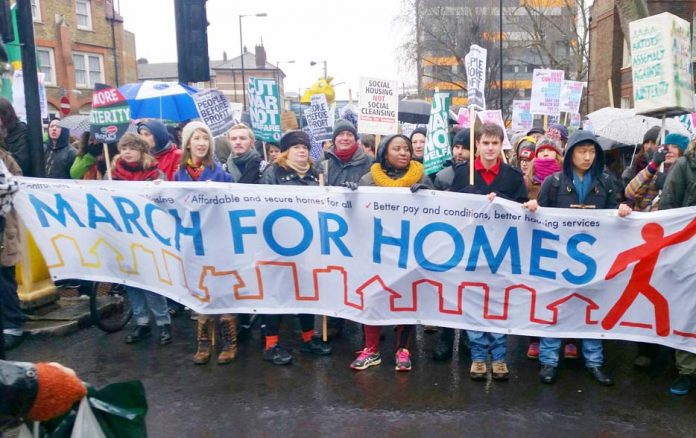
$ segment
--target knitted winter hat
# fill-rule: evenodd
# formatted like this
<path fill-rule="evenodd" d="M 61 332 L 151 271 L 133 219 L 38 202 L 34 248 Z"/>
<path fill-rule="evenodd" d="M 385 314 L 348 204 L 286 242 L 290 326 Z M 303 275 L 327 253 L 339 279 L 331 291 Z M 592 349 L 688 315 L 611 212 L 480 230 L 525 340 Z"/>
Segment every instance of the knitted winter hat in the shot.
<path fill-rule="evenodd" d="M 190 140 L 191 137 L 196 130 L 203 130 L 208 136 L 210 144 L 211 149 L 214 149 L 213 135 L 208 126 L 202 122 L 198 121 L 192 121 L 185 125 L 182 131 L 182 143 L 181 148 L 184 149 Z"/>
<path fill-rule="evenodd" d="M 302 144 L 306 146 L 311 150 L 311 141 L 309 136 L 306 132 L 299 130 L 292 131 L 288 131 L 281 137 L 279 147 L 281 152 L 286 152 L 292 145 Z"/>
<path fill-rule="evenodd" d="M 650 142 L 648 141 L 656 142 L 659 136 L 661 127 L 657 126 L 654 126 L 648 130 L 644 135 L 643 139 L 643 143 Z"/>
<path fill-rule="evenodd" d="M 535 154 L 538 155 L 541 149 L 550 149 L 556 152 L 557 156 L 562 156 L 561 145 L 555 140 L 546 138 L 542 138 L 536 145 Z"/>
<path fill-rule="evenodd" d="M 527 136 L 531 136 L 533 134 L 537 133 L 543 135 L 545 134 L 545 130 L 543 128 L 539 127 L 533 127 L 533 128 L 529 130 L 526 134 Z"/>
<path fill-rule="evenodd" d="M 381 164 L 383 168 L 387 168 L 387 162 L 386 157 L 387 147 L 392 140 L 398 137 L 405 140 L 410 151 L 412 156 L 413 152 L 412 144 L 409 138 L 402 134 L 394 134 L 384 138 L 378 147 L 376 156 L 374 161 Z"/>
<path fill-rule="evenodd" d="M 553 129 L 557 130 L 560 134 L 561 138 L 561 140 L 566 141 L 568 138 L 569 133 L 567 127 L 561 124 L 551 124 L 548 129 Z"/>
<path fill-rule="evenodd" d="M 335 144 L 336 137 L 342 132 L 347 131 L 351 132 L 356 140 L 356 142 L 358 138 L 358 134 L 356 129 L 350 121 L 346 120 L 338 120 L 334 125 L 332 140 Z"/>
<path fill-rule="evenodd" d="M 518 160 L 531 160 L 535 158 L 535 143 L 527 141 L 522 141 L 519 146 L 518 155 Z"/>
<path fill-rule="evenodd" d="M 463 145 L 468 151 L 470 148 L 470 128 L 464 128 L 457 132 L 453 139 L 452 146 L 453 147 L 457 145 Z"/>
<path fill-rule="evenodd" d="M 409 138 L 410 142 L 412 142 L 415 134 L 419 133 L 427 137 L 427 128 L 425 127 L 419 127 L 415 129 L 414 129 L 411 134 Z"/>
<path fill-rule="evenodd" d="M 671 133 L 666 136 L 664 142 L 665 145 L 672 145 L 676 146 L 683 152 L 685 152 L 689 145 L 689 138 L 681 134 L 675 133 Z"/>
<path fill-rule="evenodd" d="M 35 421 L 46 421 L 68 412 L 75 402 L 79 401 L 87 395 L 87 390 L 83 383 L 74 375 L 55 365 L 47 363 L 37 363 L 36 368 L 38 383 L 38 390 L 37 395 L 31 410 L 28 415 L 29 419 Z"/>

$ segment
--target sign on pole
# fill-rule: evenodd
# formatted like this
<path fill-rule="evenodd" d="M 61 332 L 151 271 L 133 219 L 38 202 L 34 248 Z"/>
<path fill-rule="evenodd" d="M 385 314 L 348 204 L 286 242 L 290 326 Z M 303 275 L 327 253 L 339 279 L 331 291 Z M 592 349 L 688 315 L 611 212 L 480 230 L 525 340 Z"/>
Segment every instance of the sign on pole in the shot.
<path fill-rule="evenodd" d="M 366 78 L 361 78 L 361 90 L 359 98 L 359 105 L 358 124 L 360 127 L 360 132 L 378 135 L 389 135 L 398 133 L 398 81 L 386 79 Z"/>
<path fill-rule="evenodd" d="M 193 98 L 200 116 L 203 121 L 210 129 L 214 137 L 220 136 L 228 131 L 235 124 L 233 110 L 229 101 L 223 93 L 217 90 L 209 89 L 211 90 L 203 90 L 194 94 Z"/>
<path fill-rule="evenodd" d="M 561 70 L 539 69 L 534 69 L 533 74 L 530 110 L 532 114 L 546 115 L 551 116 L 560 114 L 560 106 L 561 88 L 565 73 Z"/>
<path fill-rule="evenodd" d="M 26 105 L 24 89 L 23 74 L 22 70 L 15 70 L 13 74 L 12 87 L 12 104 L 16 114 L 19 119 L 26 121 Z M 48 114 L 47 99 L 45 86 L 44 73 L 38 71 L 38 92 L 41 115 L 42 119 L 48 119 Z"/>
<path fill-rule="evenodd" d="M 426 174 L 430 175 L 439 171 L 444 167 L 446 161 L 451 159 L 450 141 L 448 125 L 449 105 L 449 93 L 434 93 L 432 103 L 430 117 L 428 124 L 423 160 Z"/>
<path fill-rule="evenodd" d="M 512 118 L 511 127 L 514 132 L 528 132 L 533 126 L 533 116 L 530 111 L 530 101 L 526 100 L 514 100 L 512 107 Z"/>
<path fill-rule="evenodd" d="M 580 106 L 582 97 L 582 93 L 585 83 L 579 81 L 563 80 L 561 88 L 560 99 L 560 111 L 570 113 L 579 113 Z"/>
<path fill-rule="evenodd" d="M 503 130 L 504 137 L 503 142 L 503 150 L 513 149 L 507 135 L 506 127 L 503 119 L 501 110 L 488 110 L 477 113 L 478 117 L 482 124 L 488 123 L 492 123 L 500 126 Z"/>
<path fill-rule="evenodd" d="M 92 97 L 92 109 L 90 113 L 90 132 L 97 142 L 106 143 L 112 143 L 117 141 L 126 133 L 131 121 L 131 114 L 128 102 L 118 89 L 105 84 L 95 84 L 95 88 Z"/>
<path fill-rule="evenodd" d="M 689 113 L 693 111 L 693 84 L 690 27 L 688 22 L 672 14 L 666 12 L 639 20 L 630 23 L 632 72 L 634 105 L 637 113 Z"/>
<path fill-rule="evenodd" d="M 255 137 L 260 140 L 268 142 L 279 142 L 281 136 L 280 103 L 279 91 L 277 83 L 274 79 L 258 78 L 249 78 L 248 83 L 248 87 L 249 109 L 252 127 Z"/>
<path fill-rule="evenodd" d="M 468 106 L 473 106 L 480 110 L 485 110 L 485 81 L 487 50 L 477 45 L 471 45 L 469 53 L 465 57 L 465 65 L 467 74 Z"/>
<path fill-rule="evenodd" d="M 325 94 L 315 94 L 311 96 L 310 107 L 303 112 L 313 136 L 316 141 L 321 142 L 332 139 L 332 130 L 329 119 L 329 113 L 330 113 Z"/>
<path fill-rule="evenodd" d="M 470 122 L 469 120 L 470 116 L 470 112 L 468 108 L 464 107 L 460 107 L 458 111 L 457 118 L 457 123 L 462 129 L 471 127 L 470 126 Z"/>

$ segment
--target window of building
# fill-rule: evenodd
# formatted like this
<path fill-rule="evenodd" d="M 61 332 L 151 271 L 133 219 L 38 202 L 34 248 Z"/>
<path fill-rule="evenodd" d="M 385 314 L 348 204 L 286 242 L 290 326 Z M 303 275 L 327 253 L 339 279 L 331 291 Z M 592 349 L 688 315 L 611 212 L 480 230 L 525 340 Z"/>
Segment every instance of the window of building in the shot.
<path fill-rule="evenodd" d="M 37 48 L 36 52 L 37 56 L 37 63 L 38 71 L 44 73 L 44 83 L 47 85 L 56 85 L 55 68 L 55 63 L 54 58 L 53 49 L 49 48 Z"/>
<path fill-rule="evenodd" d="M 31 0 L 31 5 L 32 17 L 34 22 L 42 22 L 41 10 L 40 5 L 40 0 Z"/>
<path fill-rule="evenodd" d="M 92 28 L 91 6 L 91 2 L 88 0 L 76 0 L 76 8 L 77 28 L 84 30 L 91 30 Z"/>
<path fill-rule="evenodd" d="M 74 65 L 76 86 L 82 88 L 92 88 L 95 83 L 104 83 L 103 64 L 103 60 L 102 55 L 86 53 L 73 53 L 73 61 Z"/>

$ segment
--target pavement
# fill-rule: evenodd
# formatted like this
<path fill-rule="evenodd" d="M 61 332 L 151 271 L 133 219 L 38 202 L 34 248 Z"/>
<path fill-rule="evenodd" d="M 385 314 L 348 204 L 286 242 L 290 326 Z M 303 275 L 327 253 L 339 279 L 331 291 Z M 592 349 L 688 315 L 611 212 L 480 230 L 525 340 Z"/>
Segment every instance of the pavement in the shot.
<path fill-rule="evenodd" d="M 470 361 L 467 349 L 458 346 L 453 359 L 440 363 L 430 359 L 437 335 L 417 330 L 412 349 L 414 370 L 408 373 L 394 372 L 394 331 L 389 327 L 383 328 L 382 365 L 357 373 L 347 367 L 361 347 L 361 333 L 358 324 L 348 323 L 342 336 L 335 340 L 332 356 L 316 357 L 299 354 L 300 335 L 296 318 L 284 317 L 281 343 L 294 348 L 294 362 L 289 366 L 276 366 L 262 360 L 262 342 L 258 327 L 250 338 L 240 343 L 239 357 L 230 365 L 218 366 L 213 359 L 208 365 L 194 366 L 191 361 L 194 350 L 194 323 L 184 314 L 173 320 L 175 341 L 166 347 L 157 345 L 155 337 L 135 345 L 124 345 L 125 331 L 109 335 L 92 326 L 60 336 L 33 336 L 8 354 L 8 359 L 28 361 L 57 361 L 76 370 L 81 378 L 98 387 L 114 382 L 136 379 L 143 380 L 149 403 L 147 422 L 150 437 L 190 436 L 195 437 L 262 436 L 443 436 L 524 437 L 533 435 L 586 437 L 696 436 L 696 392 L 683 397 L 669 395 L 668 387 L 675 374 L 671 351 L 664 347 L 652 369 L 643 372 L 631 366 L 636 354 L 636 344 L 618 341 L 605 342 L 606 362 L 617 383 L 612 387 L 604 387 L 590 379 L 580 360 L 562 362 L 558 383 L 545 386 L 538 381 L 538 362 L 526 359 L 527 338 L 508 337 L 508 362 L 511 372 L 509 382 L 473 382 L 468 376 Z"/>

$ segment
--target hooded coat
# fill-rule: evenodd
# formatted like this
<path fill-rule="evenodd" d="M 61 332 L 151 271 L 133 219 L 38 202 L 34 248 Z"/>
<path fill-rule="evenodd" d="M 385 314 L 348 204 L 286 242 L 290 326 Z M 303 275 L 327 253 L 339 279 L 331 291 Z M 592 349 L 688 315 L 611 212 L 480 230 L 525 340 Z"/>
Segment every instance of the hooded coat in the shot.
<path fill-rule="evenodd" d="M 604 172 L 605 162 L 604 152 L 592 132 L 580 130 L 573 134 L 570 138 L 564 155 L 563 170 L 546 178 L 541 187 L 537 201 L 540 206 L 563 208 L 582 208 L 613 209 L 617 208 L 614 183 L 609 175 Z M 573 162 L 572 157 L 573 151 L 579 144 L 593 144 L 595 148 L 595 158 L 590 168 L 585 174 L 592 178 L 589 192 L 581 206 L 577 191 L 573 181 Z"/>
<path fill-rule="evenodd" d="M 394 134 L 383 139 L 378 148 L 375 158 L 375 163 L 379 163 L 386 175 L 395 180 L 403 177 L 407 173 L 408 168 L 400 170 L 395 169 L 388 164 L 386 156 L 387 146 L 394 138 L 399 137 L 405 139 L 412 153 L 413 151 L 410 140 L 409 138 L 401 134 Z M 359 180 L 358 184 L 361 186 L 376 186 L 376 183 L 371 172 L 371 165 L 367 171 Z M 422 184 L 429 188 L 434 188 L 431 180 L 424 171 L 423 175 L 418 184 Z M 412 159 L 413 162 L 418 160 Z"/>
<path fill-rule="evenodd" d="M 670 209 L 696 205 L 696 151 L 691 150 L 681 157 L 674 163 L 667 176 L 660 202 L 660 210 Z"/>
<path fill-rule="evenodd" d="M 166 176 L 168 181 L 173 180 L 173 176 L 180 166 L 183 152 L 173 143 L 165 125 L 158 121 L 154 120 L 143 122 L 138 125 L 138 132 L 140 132 L 140 127 L 144 126 L 152 133 L 155 143 L 154 147 L 151 148 L 150 152 L 157 160 L 159 168 Z"/>
<path fill-rule="evenodd" d="M 45 177 L 59 179 L 71 179 L 70 172 L 71 167 L 78 152 L 69 144 L 69 130 L 65 128 L 61 128 L 60 134 L 55 142 L 49 137 L 44 147 L 45 161 Z"/>

